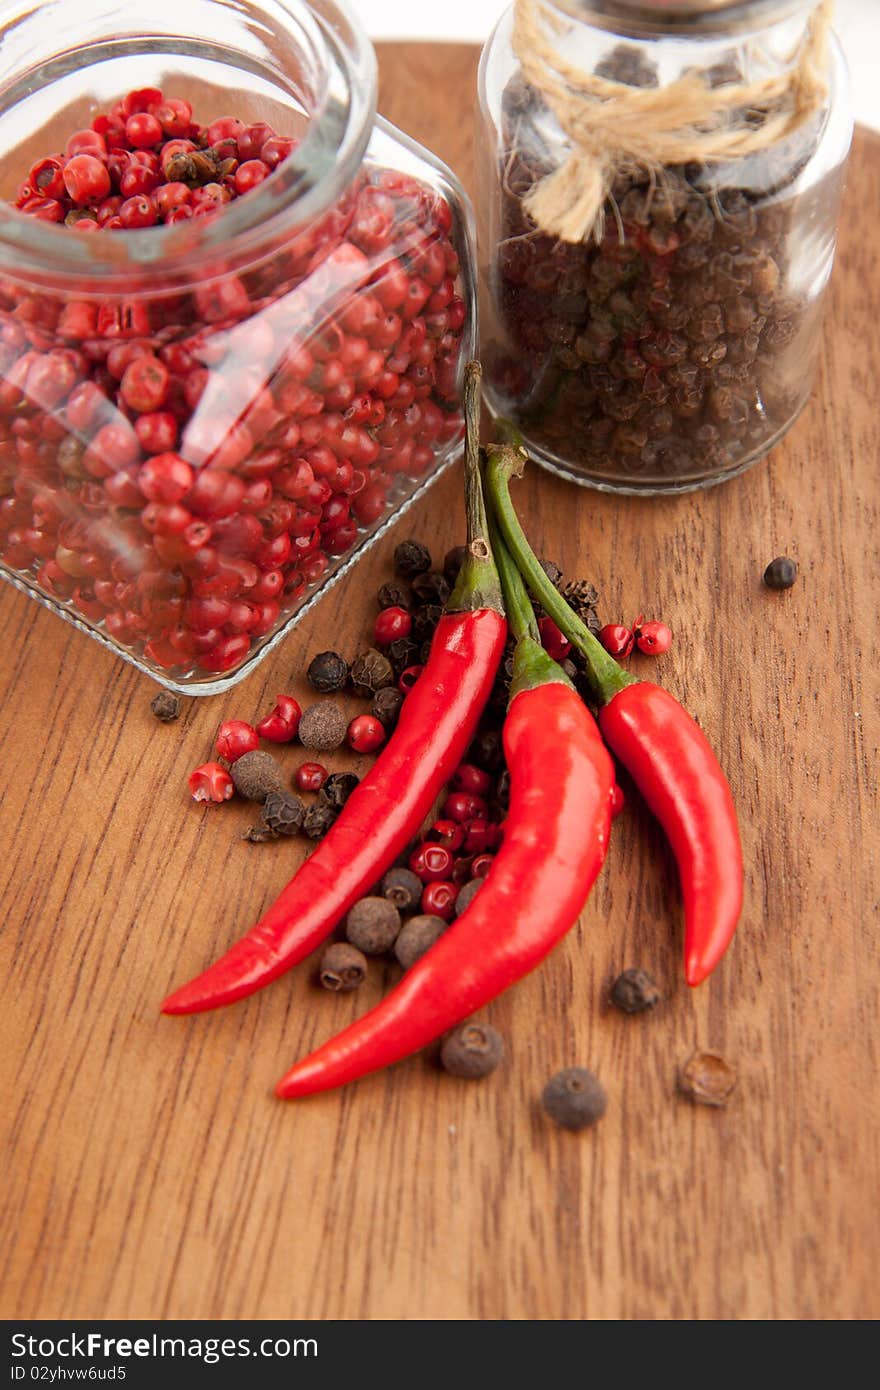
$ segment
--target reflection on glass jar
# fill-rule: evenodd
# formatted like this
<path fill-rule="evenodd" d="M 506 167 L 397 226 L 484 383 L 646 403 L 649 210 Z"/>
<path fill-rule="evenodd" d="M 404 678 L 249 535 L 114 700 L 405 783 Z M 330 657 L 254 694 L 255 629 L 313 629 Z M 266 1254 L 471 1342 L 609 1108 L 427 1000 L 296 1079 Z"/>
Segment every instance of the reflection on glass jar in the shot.
<path fill-rule="evenodd" d="M 515 419 L 536 459 L 570 479 L 602 488 L 647 493 L 685 490 L 722 481 L 762 458 L 790 427 L 808 398 L 818 350 L 822 296 L 831 271 L 843 169 L 852 133 L 843 60 L 827 26 L 828 6 L 785 0 L 520 0 L 502 19 L 483 56 L 480 80 L 482 115 L 481 237 L 483 350 L 487 396 L 494 412 Z"/>
<path fill-rule="evenodd" d="M 127 1 L 108 15 L 100 0 L 82 0 L 75 6 L 5 4 L 0 122 L 5 154 L 0 217 L 0 571 L 169 686 L 207 694 L 240 678 L 326 584 L 452 459 L 461 431 L 459 392 L 462 363 L 473 352 L 472 271 L 467 207 L 446 169 L 374 114 L 375 60 L 368 43 L 343 9 L 328 0 L 193 0 L 184 7 L 157 0 L 144 39 L 136 6 Z"/>

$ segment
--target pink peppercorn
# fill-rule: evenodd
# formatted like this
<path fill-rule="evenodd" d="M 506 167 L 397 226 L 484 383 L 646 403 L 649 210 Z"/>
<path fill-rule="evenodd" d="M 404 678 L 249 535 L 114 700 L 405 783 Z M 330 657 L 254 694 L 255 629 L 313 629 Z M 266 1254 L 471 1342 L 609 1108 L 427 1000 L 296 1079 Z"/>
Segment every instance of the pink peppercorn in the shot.
<path fill-rule="evenodd" d="M 234 785 L 229 772 L 218 763 L 210 762 L 197 767 L 190 775 L 188 781 L 189 791 L 195 801 L 221 803 L 230 799 L 234 792 Z"/>
<path fill-rule="evenodd" d="M 246 753 L 255 751 L 259 746 L 259 738 L 256 730 L 245 721 L 230 719 L 221 724 L 216 741 L 216 749 L 219 756 L 231 764 Z"/>

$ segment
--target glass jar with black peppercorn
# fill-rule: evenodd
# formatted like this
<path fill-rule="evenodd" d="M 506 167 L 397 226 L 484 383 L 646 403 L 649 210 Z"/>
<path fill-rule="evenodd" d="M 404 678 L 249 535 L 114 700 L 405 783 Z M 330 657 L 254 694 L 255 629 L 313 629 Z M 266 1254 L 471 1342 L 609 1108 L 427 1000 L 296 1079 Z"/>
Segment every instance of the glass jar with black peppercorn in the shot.
<path fill-rule="evenodd" d="M 677 492 L 721 482 L 765 456 L 791 426 L 807 400 L 817 356 L 822 299 L 832 267 L 839 201 L 852 127 L 844 62 L 830 27 L 831 0 L 515 0 L 486 46 L 479 75 L 482 119 L 481 236 L 484 385 L 492 411 L 515 421 L 538 462 L 582 484 L 635 493 Z"/>
<path fill-rule="evenodd" d="M 0 180 L 0 575 L 174 690 L 209 695 L 241 678 L 306 607 L 458 451 L 460 373 L 474 346 L 472 238 L 467 203 L 452 173 L 375 114 L 376 64 L 368 39 L 342 0 L 189 0 L 182 6 L 96 1 L 4 0 L 0 6 L 2 173 Z"/>

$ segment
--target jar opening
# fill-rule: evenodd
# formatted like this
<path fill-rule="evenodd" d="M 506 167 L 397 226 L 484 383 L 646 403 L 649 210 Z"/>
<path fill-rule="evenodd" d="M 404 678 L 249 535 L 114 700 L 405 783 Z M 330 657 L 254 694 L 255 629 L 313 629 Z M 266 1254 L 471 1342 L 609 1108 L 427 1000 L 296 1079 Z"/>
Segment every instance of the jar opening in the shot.
<path fill-rule="evenodd" d="M 0 47 L 7 76 L 0 86 L 0 122 L 9 187 L 0 182 L 0 256 L 33 274 L 106 291 L 158 265 L 170 281 L 198 279 L 221 253 L 226 267 L 245 263 L 274 237 L 308 221 L 333 202 L 354 175 L 366 149 L 375 116 L 376 69 L 374 52 L 358 22 L 334 0 L 191 0 L 184 8 L 169 0 L 155 0 L 146 26 L 142 8 L 127 0 L 109 13 L 101 0 L 78 0 L 77 6 L 30 6 L 26 0 L 5 0 L 0 6 Z M 135 87 L 154 86 L 191 101 L 201 122 L 232 114 L 247 122 L 268 119 L 280 132 L 300 140 L 294 152 L 258 187 L 213 218 L 92 238 L 20 213 L 8 202 L 30 165 Z"/>

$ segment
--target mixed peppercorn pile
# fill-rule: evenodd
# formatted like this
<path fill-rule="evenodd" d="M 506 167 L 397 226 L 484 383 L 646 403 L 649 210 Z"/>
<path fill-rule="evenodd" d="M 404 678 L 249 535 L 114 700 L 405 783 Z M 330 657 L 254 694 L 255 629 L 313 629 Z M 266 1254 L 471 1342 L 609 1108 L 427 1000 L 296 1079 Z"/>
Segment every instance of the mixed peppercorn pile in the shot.
<path fill-rule="evenodd" d="M 323 698 L 304 708 L 290 695 L 278 695 L 274 709 L 254 725 L 238 719 L 223 720 L 214 746 L 218 761 L 202 764 L 190 774 L 190 793 L 196 801 L 224 802 L 237 794 L 261 803 L 260 821 L 246 832 L 246 839 L 260 841 L 298 834 L 317 839 L 327 832 L 360 779 L 353 772 L 331 772 L 317 757 L 345 747 L 362 754 L 377 753 L 396 724 L 403 703 L 424 669 L 443 606 L 458 576 L 464 547 L 449 551 L 442 569 L 435 569 L 428 547 L 413 538 L 396 545 L 393 558 L 394 578 L 380 587 L 376 596 L 379 611 L 368 636 L 372 642 L 349 661 L 336 651 L 320 651 L 307 663 L 306 679 Z M 501 667 L 484 719 L 462 763 L 455 770 L 432 821 L 364 902 L 390 897 L 400 930 L 402 917 L 419 912 L 445 924 L 468 903 L 488 870 L 501 839 L 509 789 L 501 732 L 510 681 L 510 656 Z M 260 742 L 296 745 L 313 756 L 288 771 Z M 350 704 L 352 696 L 369 702 L 369 712 L 350 715 L 339 701 Z M 167 697 L 158 696 L 160 718 Z M 586 585 L 595 603 L 597 591 Z M 412 932 L 405 938 L 411 951 Z M 561 579 L 558 568 L 547 565 Z"/>
<path fill-rule="evenodd" d="M 125 291 L 73 294 L 0 278 L 0 559 L 150 664 L 185 677 L 230 671 L 295 608 L 302 597 L 407 492 L 461 432 L 458 381 L 465 315 L 451 211 L 444 198 L 400 172 L 365 166 L 335 206 L 266 255 L 232 272 L 216 254 L 185 293 L 168 294 L 142 270 L 133 271 Z M 277 172 L 297 146 L 264 123 L 248 125 L 231 116 L 201 126 L 186 101 L 144 88 L 133 92 L 29 171 L 15 201 L 25 215 L 69 227 L 69 235 L 122 233 L 214 218 Z"/>
<path fill-rule="evenodd" d="M 534 555 L 512 503 L 510 484 L 523 470 L 526 452 L 516 443 L 478 445 L 481 368 L 472 361 L 465 379 L 467 545 L 450 553 L 441 574 L 420 542 L 403 542 L 395 552 L 398 580 L 381 588 L 372 648 L 350 664 L 335 651 L 320 652 L 309 664 L 310 679 L 321 691 L 338 692 L 356 669 L 373 673 L 365 694 L 395 693 L 390 736 L 377 714 L 348 719 L 338 703 L 322 700 L 305 709 L 285 695 L 257 727 L 232 719 L 221 726 L 216 749 L 225 762 L 198 768 L 190 785 L 196 799 L 226 800 L 235 790 L 265 807 L 256 839 L 295 833 L 306 821 L 305 807 L 287 788 L 281 766 L 259 746 L 259 735 L 321 751 L 347 742 L 358 749 L 362 732 L 384 747 L 362 781 L 311 762 L 294 772 L 295 786 L 318 788 L 323 839 L 257 923 L 218 960 L 164 999 L 165 1014 L 194 1014 L 241 1001 L 323 946 L 320 977 L 328 990 L 353 990 L 367 974 L 367 956 L 393 952 L 405 976 L 374 1008 L 293 1066 L 275 1087 L 279 1097 L 298 1098 L 346 1084 L 408 1056 L 458 1029 L 453 1055 L 474 1044 L 473 1076 L 501 1055 L 472 1015 L 538 965 L 575 923 L 606 857 L 612 820 L 622 806 L 613 757 L 624 767 L 665 831 L 678 864 L 684 908 L 685 979 L 696 987 L 715 970 L 732 941 L 743 903 L 743 860 L 736 814 L 728 782 L 700 726 L 668 691 L 625 670 L 597 638 L 596 590 L 584 580 L 563 586 L 557 568 Z M 561 1073 L 545 1088 L 544 1107 L 561 1123 L 578 1129 L 602 1116 L 606 1097 L 594 1077 L 577 1068 Z M 679 1090 L 697 1103 L 725 1104 L 736 1078 L 722 1058 L 696 1053 L 679 1075 Z M 631 968 L 615 981 L 610 1001 L 627 1014 L 642 1014 L 656 1006 L 660 994 L 647 972 Z M 429 643 L 424 664 L 411 665 L 407 646 L 420 606 L 411 601 L 442 595 L 452 583 Z M 655 655 L 668 644 L 669 629 L 639 620 L 627 636 Z M 782 556 L 764 572 L 767 587 L 794 582 L 796 564 Z M 382 649 L 398 645 L 399 676 Z M 347 939 L 324 945 L 341 923 Z M 498 679 L 506 711 L 499 731 Z M 173 716 L 162 701 L 157 717 Z"/>

